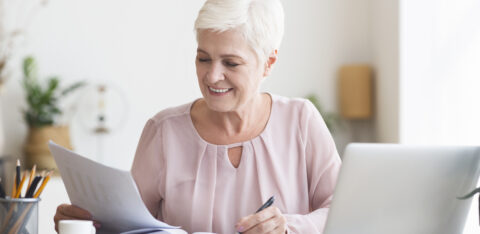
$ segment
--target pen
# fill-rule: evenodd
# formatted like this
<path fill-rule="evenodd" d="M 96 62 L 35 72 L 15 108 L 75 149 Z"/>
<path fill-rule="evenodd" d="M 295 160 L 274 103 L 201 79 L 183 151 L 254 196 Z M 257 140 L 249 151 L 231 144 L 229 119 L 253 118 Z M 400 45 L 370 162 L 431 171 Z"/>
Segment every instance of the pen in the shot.
<path fill-rule="evenodd" d="M 257 213 L 269 207 L 273 204 L 275 200 L 275 196 L 274 195 L 272 196 L 254 213 Z M 241 232 L 237 232 L 240 234 L 241 234 Z"/>
<path fill-rule="evenodd" d="M 254 213 L 257 213 L 271 206 L 273 203 L 275 199 L 275 196 L 274 195 L 270 197 L 267 201 L 268 202 L 266 202 Z"/>

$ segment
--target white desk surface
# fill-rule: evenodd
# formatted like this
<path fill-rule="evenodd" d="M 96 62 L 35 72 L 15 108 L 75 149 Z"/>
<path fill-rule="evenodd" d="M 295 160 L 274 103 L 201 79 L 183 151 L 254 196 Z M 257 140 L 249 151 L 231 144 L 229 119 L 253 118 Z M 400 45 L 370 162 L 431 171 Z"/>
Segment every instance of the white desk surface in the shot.
<path fill-rule="evenodd" d="M 64 186 L 62 180 L 58 177 L 53 177 L 50 181 L 41 196 L 42 200 L 39 207 L 39 234 L 56 234 L 54 227 L 53 217 L 56 211 L 57 206 L 63 203 L 70 203 Z M 480 232 L 478 212 L 478 195 L 474 197 L 474 199 L 467 220 L 463 234 L 476 234 Z"/>

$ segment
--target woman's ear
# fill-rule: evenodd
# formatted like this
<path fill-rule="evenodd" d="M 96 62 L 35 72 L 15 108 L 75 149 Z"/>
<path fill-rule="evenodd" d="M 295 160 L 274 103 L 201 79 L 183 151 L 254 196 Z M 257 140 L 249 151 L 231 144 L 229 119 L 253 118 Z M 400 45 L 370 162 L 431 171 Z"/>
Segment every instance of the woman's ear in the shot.
<path fill-rule="evenodd" d="M 276 48 L 269 56 L 267 59 L 264 73 L 264 77 L 265 77 L 269 76 L 272 70 L 273 66 L 276 62 L 278 57 L 277 54 L 278 54 L 278 50 Z"/>

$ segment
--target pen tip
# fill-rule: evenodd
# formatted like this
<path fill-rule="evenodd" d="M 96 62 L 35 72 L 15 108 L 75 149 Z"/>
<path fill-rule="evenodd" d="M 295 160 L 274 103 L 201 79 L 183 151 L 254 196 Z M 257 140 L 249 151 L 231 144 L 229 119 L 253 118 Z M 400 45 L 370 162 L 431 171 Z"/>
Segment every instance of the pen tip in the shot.
<path fill-rule="evenodd" d="M 20 166 L 20 161 L 21 160 L 17 159 L 17 166 Z"/>

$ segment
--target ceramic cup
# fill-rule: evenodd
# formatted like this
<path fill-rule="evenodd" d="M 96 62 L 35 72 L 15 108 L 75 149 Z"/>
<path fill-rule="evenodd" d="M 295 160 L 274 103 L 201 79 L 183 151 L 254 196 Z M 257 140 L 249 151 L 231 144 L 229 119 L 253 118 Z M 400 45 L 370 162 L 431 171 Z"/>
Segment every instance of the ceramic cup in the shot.
<path fill-rule="evenodd" d="M 59 234 L 95 234 L 96 230 L 94 226 L 93 225 L 93 221 L 85 220 L 61 220 L 59 223 Z"/>

